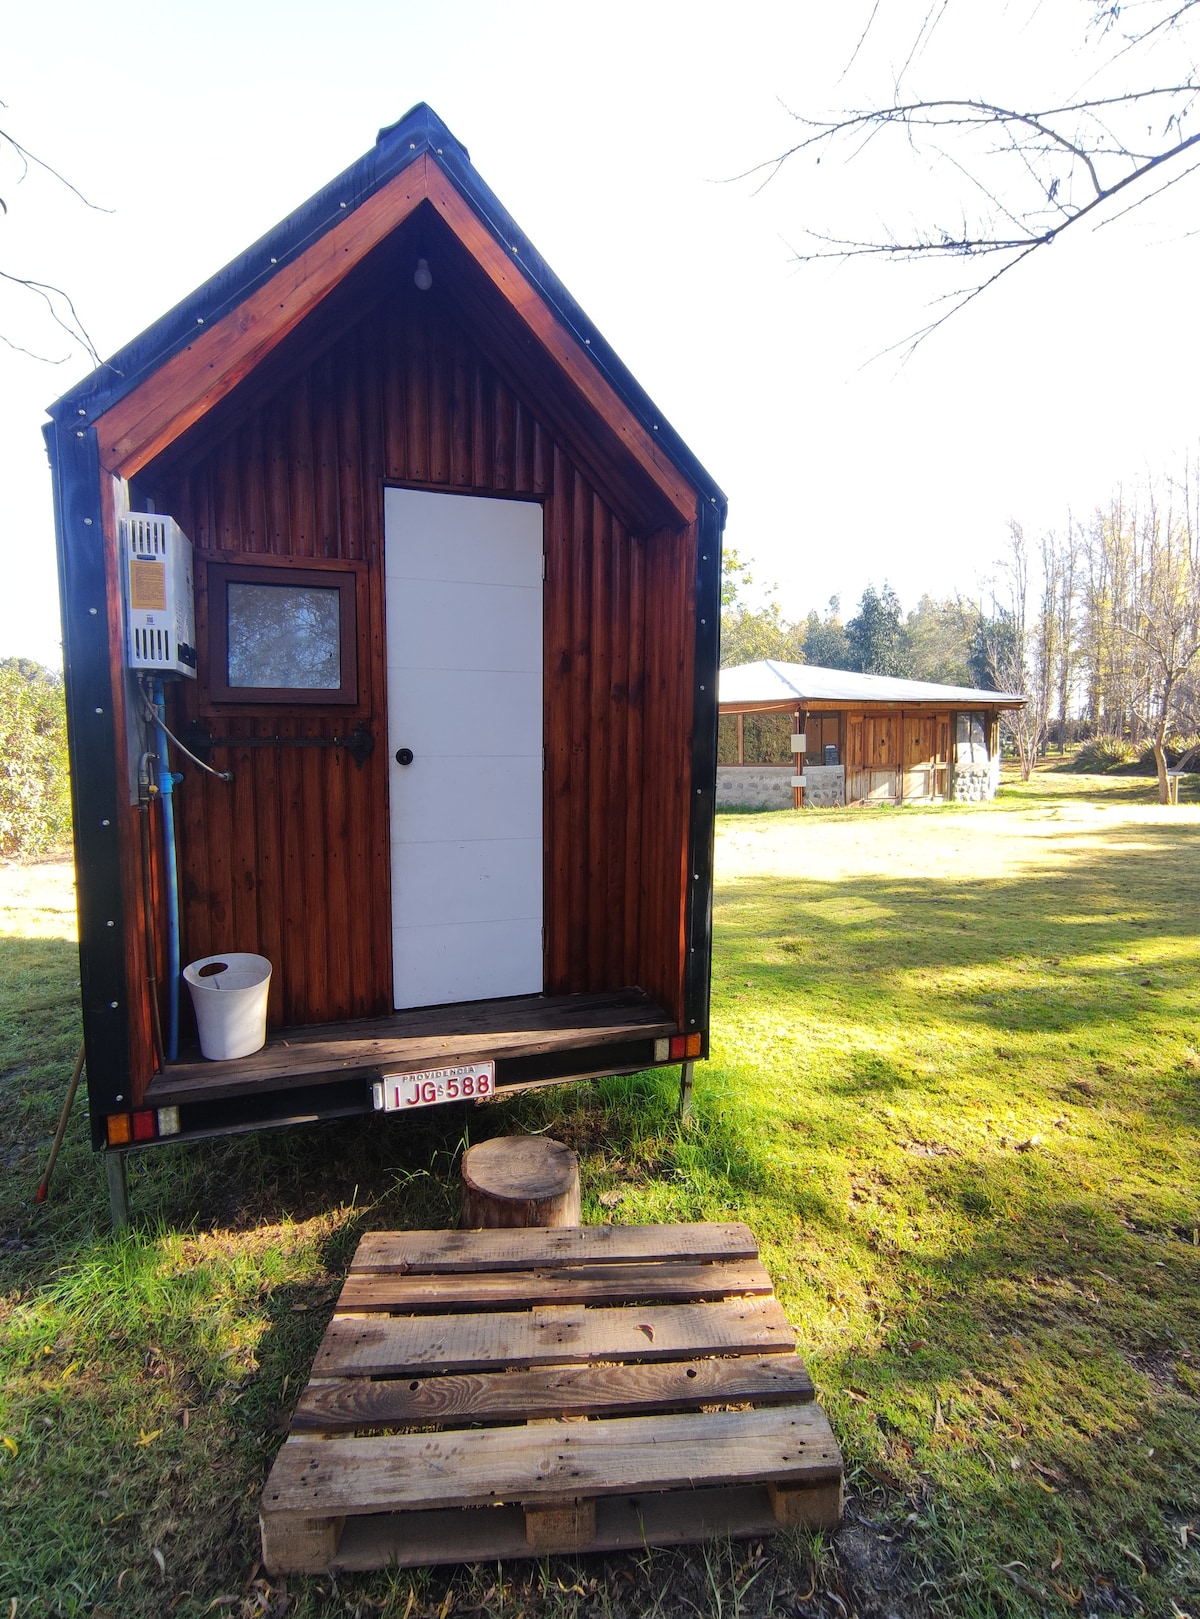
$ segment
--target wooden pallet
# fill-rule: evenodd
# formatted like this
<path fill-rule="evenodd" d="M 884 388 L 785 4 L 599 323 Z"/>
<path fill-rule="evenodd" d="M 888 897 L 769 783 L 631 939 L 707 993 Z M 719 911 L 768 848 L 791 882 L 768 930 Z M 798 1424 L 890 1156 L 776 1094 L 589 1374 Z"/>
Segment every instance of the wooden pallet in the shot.
<path fill-rule="evenodd" d="M 747 1226 L 730 1224 L 367 1234 L 361 1243 L 261 1501 L 263 1562 L 273 1572 L 406 1566 L 764 1535 L 786 1524 L 833 1526 L 841 1512 L 842 1459 Z"/>

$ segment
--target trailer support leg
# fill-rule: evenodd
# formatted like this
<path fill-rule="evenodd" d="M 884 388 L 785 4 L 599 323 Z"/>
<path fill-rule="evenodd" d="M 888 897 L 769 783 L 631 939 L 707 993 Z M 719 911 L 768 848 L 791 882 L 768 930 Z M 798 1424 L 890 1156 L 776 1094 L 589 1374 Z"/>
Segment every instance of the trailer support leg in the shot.
<path fill-rule="evenodd" d="M 105 1165 L 109 1196 L 112 1227 L 115 1233 L 125 1228 L 130 1224 L 130 1214 L 125 1156 L 122 1152 L 109 1151 L 105 1155 Z"/>
<path fill-rule="evenodd" d="M 681 1065 L 680 1082 L 679 1107 L 680 1120 L 686 1123 L 690 1120 L 692 1113 L 694 1062 L 686 1061 Z"/>

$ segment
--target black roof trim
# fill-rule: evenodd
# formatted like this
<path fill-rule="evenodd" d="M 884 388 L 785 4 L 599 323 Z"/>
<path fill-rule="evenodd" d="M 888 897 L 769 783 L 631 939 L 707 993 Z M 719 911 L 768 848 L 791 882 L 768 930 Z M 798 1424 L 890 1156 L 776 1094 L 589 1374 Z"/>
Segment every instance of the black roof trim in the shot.
<path fill-rule="evenodd" d="M 726 497 L 523 234 L 470 162 L 468 151 L 427 104 L 421 102 L 394 124 L 380 130 L 374 148 L 47 409 L 55 422 L 94 420 L 141 383 L 195 337 L 197 328 L 219 321 L 358 206 L 425 152 L 442 168 L 496 241 L 513 257 L 542 298 L 588 353 L 620 398 L 702 496 L 725 515 Z"/>

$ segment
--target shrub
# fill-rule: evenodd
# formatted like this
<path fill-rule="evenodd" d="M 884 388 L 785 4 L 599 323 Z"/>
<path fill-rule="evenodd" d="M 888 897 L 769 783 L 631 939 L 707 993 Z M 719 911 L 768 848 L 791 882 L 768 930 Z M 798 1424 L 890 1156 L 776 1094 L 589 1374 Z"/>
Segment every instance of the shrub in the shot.
<path fill-rule="evenodd" d="M 1136 756 L 1136 750 L 1127 739 L 1111 735 L 1099 735 L 1085 742 L 1076 756 L 1073 767 L 1077 770 L 1088 773 L 1101 773 L 1132 762 Z"/>
<path fill-rule="evenodd" d="M 1187 760 L 1184 769 L 1200 769 L 1200 736 L 1193 734 L 1185 737 L 1176 737 L 1168 739 L 1164 748 L 1168 768 L 1175 769 L 1182 760 Z M 1156 764 L 1153 747 L 1148 745 L 1141 753 L 1138 760 L 1139 768 L 1147 774 L 1156 774 Z"/>
<path fill-rule="evenodd" d="M 0 659 L 0 858 L 27 857 L 46 854 L 70 844 L 70 791 L 62 675 L 23 658 Z"/>

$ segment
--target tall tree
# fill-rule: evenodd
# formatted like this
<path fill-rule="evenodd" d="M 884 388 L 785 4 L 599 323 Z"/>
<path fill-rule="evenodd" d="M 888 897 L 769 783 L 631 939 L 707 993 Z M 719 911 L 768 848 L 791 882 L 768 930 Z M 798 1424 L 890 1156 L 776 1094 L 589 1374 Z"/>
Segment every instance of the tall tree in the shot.
<path fill-rule="evenodd" d="M 724 552 L 722 568 L 721 667 L 732 667 L 765 659 L 804 662 L 803 626 L 785 621 L 773 587 L 767 589 L 763 605 L 751 607 L 741 592 L 754 583 L 752 574 L 735 549 Z"/>
<path fill-rule="evenodd" d="M 835 594 L 829 601 L 824 617 L 811 609 L 804 623 L 803 655 L 805 661 L 816 666 L 834 669 L 853 668 L 846 629 L 840 618 L 840 598 Z"/>
<path fill-rule="evenodd" d="M 851 667 L 862 672 L 890 676 L 907 677 L 910 665 L 905 654 L 901 606 L 895 591 L 885 582 L 881 592 L 870 584 L 864 589 L 856 615 L 847 623 L 846 628 Z"/>

